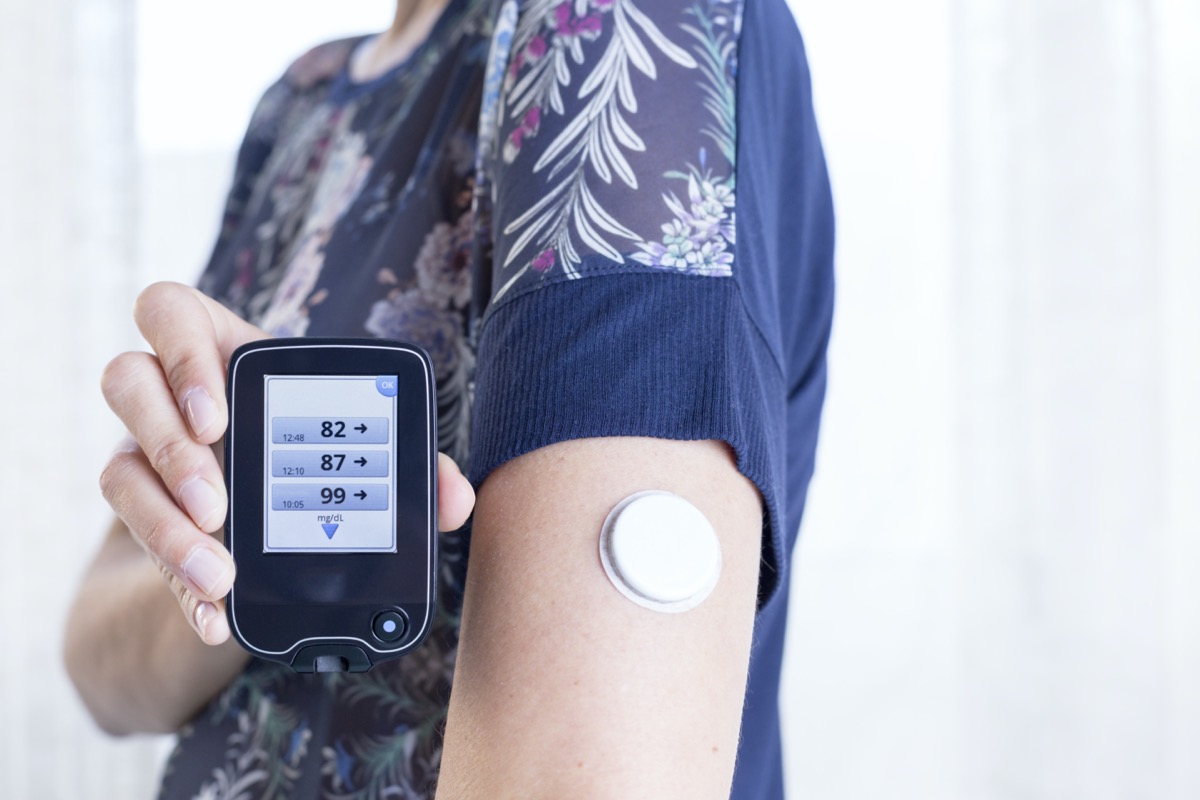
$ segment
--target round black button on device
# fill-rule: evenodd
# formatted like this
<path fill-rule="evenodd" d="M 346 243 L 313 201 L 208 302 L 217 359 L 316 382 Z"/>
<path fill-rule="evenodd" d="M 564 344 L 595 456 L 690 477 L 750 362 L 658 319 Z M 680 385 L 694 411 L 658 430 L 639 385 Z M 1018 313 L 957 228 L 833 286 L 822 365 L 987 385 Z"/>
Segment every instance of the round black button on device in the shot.
<path fill-rule="evenodd" d="M 385 609 L 376 613 L 372 622 L 372 631 L 375 637 L 381 641 L 390 643 L 400 640 L 405 635 L 407 628 L 407 620 L 403 612 L 395 609 Z"/>

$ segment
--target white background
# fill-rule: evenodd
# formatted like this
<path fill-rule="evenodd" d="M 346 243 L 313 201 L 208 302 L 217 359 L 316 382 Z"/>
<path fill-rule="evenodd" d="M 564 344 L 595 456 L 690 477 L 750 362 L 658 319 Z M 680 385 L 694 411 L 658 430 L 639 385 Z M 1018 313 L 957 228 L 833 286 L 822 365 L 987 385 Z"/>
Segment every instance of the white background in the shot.
<path fill-rule="evenodd" d="M 1200 195 L 1200 6 L 1198 0 L 945 0 L 829 2 L 795 1 L 809 52 L 839 214 L 839 292 L 826 419 L 795 578 L 785 691 L 786 757 L 791 796 L 830 799 L 1189 798 L 1200 796 Z M 0 401 L 10 446 L 0 465 L 0 642 L 0 796 L 7 798 L 150 798 L 163 740 L 106 741 L 80 709 L 59 665 L 59 635 L 71 589 L 106 524 L 95 478 L 117 433 L 96 388 L 100 369 L 112 354 L 139 344 L 128 313 L 137 290 L 155 278 L 194 279 L 214 233 L 236 141 L 255 98 L 291 58 L 319 39 L 385 26 L 391 11 L 384 0 L 137 3 L 133 0 L 11 0 L 0 7 L 0 330 Z"/>

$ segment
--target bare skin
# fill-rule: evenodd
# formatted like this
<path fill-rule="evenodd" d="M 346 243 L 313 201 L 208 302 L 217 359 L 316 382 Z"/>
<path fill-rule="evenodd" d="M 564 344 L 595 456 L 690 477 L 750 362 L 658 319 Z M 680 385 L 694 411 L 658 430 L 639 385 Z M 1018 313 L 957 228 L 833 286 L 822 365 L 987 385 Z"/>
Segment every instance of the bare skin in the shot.
<path fill-rule="evenodd" d="M 437 797 L 441 800 L 493 800 L 497 798 L 597 798 L 662 800 L 728 797 L 737 746 L 755 604 L 761 536 L 761 506 L 756 488 L 736 471 L 729 449 L 719 442 L 616 438 L 567 441 L 515 458 L 492 473 L 481 488 L 474 523 L 463 620 Z M 611 585 L 598 562 L 598 534 L 606 514 L 624 497 L 645 489 L 666 489 L 687 498 L 706 515 L 718 533 L 725 563 L 716 589 L 702 604 L 685 613 L 665 614 L 634 605 Z"/>

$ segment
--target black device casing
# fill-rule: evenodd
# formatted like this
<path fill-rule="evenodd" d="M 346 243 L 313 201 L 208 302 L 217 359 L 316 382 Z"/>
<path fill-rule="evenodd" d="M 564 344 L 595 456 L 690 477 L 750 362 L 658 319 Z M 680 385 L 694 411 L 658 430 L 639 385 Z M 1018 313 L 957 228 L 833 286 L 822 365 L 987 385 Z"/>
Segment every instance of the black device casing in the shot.
<path fill-rule="evenodd" d="M 404 342 L 372 339 L 295 338 L 262 340 L 241 346 L 230 357 L 226 385 L 230 421 L 225 440 L 225 481 L 230 503 L 224 530 L 225 542 L 238 568 L 225 608 L 230 628 L 237 641 L 255 656 L 288 664 L 299 673 L 335 669 L 364 672 L 378 662 L 402 655 L 418 646 L 428 633 L 436 613 L 437 537 L 437 451 L 436 390 L 431 359 L 421 347 Z M 264 552 L 266 414 L 264 380 L 265 375 L 398 375 L 394 460 L 395 494 L 389 507 L 396 515 L 396 552 L 354 553 Z M 406 623 L 404 635 L 392 642 L 381 641 L 371 629 L 377 615 L 386 611 L 401 615 Z"/>

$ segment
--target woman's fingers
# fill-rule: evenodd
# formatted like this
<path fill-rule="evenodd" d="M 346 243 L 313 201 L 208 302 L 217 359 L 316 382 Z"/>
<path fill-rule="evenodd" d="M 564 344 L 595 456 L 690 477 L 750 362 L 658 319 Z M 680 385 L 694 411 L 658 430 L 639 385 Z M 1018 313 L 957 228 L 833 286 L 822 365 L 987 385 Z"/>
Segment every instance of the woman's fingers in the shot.
<path fill-rule="evenodd" d="M 105 369 L 101 381 L 102 391 L 110 407 L 130 432 L 159 478 L 199 529 L 212 532 L 219 529 L 225 517 L 226 501 L 221 472 L 210 446 L 196 442 L 179 412 L 159 360 L 149 353 L 129 352 L 116 357 Z"/>
<path fill-rule="evenodd" d="M 107 402 L 136 440 L 152 471 L 124 472 L 134 479 L 145 480 L 144 493 L 160 494 L 164 485 L 178 508 L 184 510 L 199 531 L 216 532 L 225 518 L 227 502 L 220 467 L 209 445 L 220 440 L 226 428 L 228 416 L 224 398 L 225 363 L 233 349 L 247 341 L 262 338 L 266 335 L 195 290 L 177 283 L 157 283 L 144 290 L 135 304 L 135 320 L 156 353 L 125 353 L 112 360 L 102 376 L 102 389 Z M 143 532 L 157 529 L 130 526 L 156 558 L 171 567 L 173 561 L 158 549 L 158 540 Z M 123 517 L 131 511 L 116 509 Z"/>
<path fill-rule="evenodd" d="M 267 335 L 192 288 L 172 283 L 157 283 L 144 290 L 135 304 L 135 321 L 155 353 L 124 353 L 110 362 L 102 377 L 102 388 L 109 405 L 130 431 L 134 441 L 115 452 L 101 475 L 101 487 L 108 502 L 163 572 L 187 619 L 204 641 L 214 645 L 230 637 L 221 599 L 230 591 L 235 570 L 231 556 L 209 533 L 220 529 L 228 508 L 220 467 L 210 445 L 221 440 L 229 419 L 224 396 L 225 366 L 232 351 L 244 343 Z"/>
<path fill-rule="evenodd" d="M 235 571 L 232 558 L 221 544 L 200 529 L 181 511 L 160 480 L 141 448 L 131 442 L 113 454 L 101 475 L 100 484 L 105 498 L 126 525 L 135 539 L 141 543 L 164 572 L 178 579 L 179 584 L 171 586 L 194 627 L 201 628 L 197 620 L 196 604 L 203 600 L 215 607 L 232 587 Z M 213 629 L 211 620 L 202 620 L 211 637 Z"/>
<path fill-rule="evenodd" d="M 225 368 L 232 351 L 245 342 L 265 338 L 266 334 L 193 288 L 170 282 L 159 282 L 146 287 L 135 302 L 134 316 L 138 327 L 158 357 L 178 410 L 187 423 L 190 435 L 198 442 L 210 444 L 219 440 L 227 427 L 228 413 L 224 396 Z"/>
<path fill-rule="evenodd" d="M 457 465 L 451 458 L 443 453 L 438 453 L 438 505 L 439 527 L 441 531 L 453 531 L 465 524 L 473 509 L 475 501 L 474 491 L 469 482 L 462 474 Z"/>

